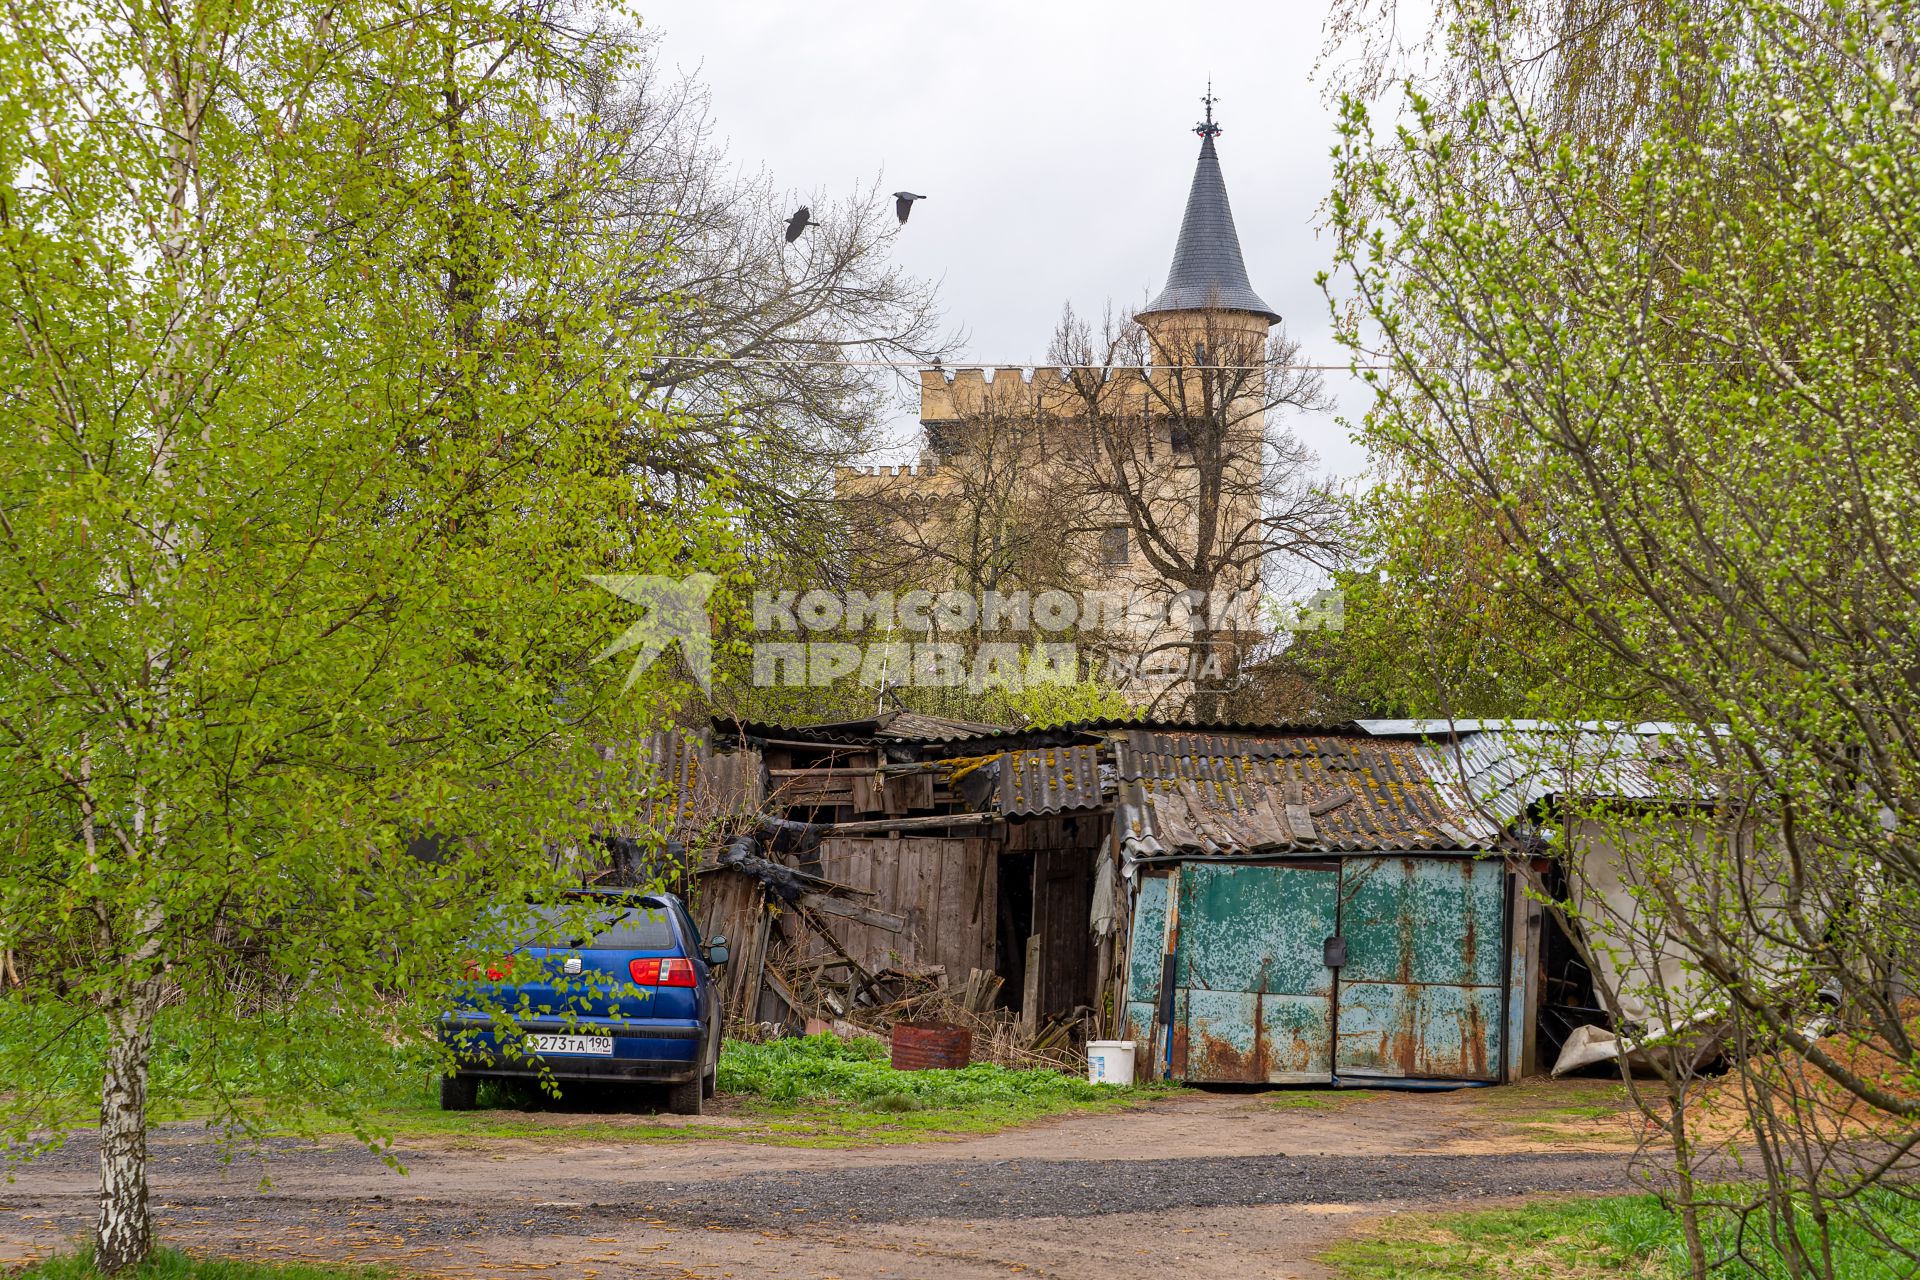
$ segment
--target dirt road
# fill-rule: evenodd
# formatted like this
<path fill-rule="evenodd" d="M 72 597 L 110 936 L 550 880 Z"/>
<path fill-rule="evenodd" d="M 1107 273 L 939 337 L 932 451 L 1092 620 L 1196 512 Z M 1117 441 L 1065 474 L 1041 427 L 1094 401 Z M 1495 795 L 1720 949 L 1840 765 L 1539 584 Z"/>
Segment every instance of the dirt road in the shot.
<path fill-rule="evenodd" d="M 1184 1094 L 1124 1113 L 1071 1117 L 997 1135 L 921 1145 L 832 1150 L 767 1147 L 722 1138 L 581 1144 L 503 1140 L 403 1145 L 404 1178 L 356 1147 L 279 1143 L 226 1164 L 203 1132 L 175 1125 L 155 1135 L 155 1202 L 166 1240 L 192 1248 L 272 1258 L 335 1258 L 377 1262 L 420 1276 L 730 1277 L 858 1280 L 1135 1274 L 1177 1263 L 1188 1277 L 1325 1277 L 1314 1256 L 1355 1227 L 1404 1209 L 1462 1206 L 1534 1193 L 1627 1190 L 1626 1145 L 1604 1122 L 1564 1122 L 1552 1085 L 1515 1091 L 1327 1096 L 1303 1106 L 1271 1094 Z M 0 1194 L 0 1261 L 53 1251 L 87 1228 L 95 1173 L 90 1140 L 22 1168 Z"/>

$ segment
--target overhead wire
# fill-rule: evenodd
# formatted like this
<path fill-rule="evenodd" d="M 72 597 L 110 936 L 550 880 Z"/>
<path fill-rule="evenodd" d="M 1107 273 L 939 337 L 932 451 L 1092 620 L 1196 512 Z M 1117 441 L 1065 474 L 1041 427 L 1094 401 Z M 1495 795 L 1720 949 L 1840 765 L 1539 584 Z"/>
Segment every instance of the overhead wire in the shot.
<path fill-rule="evenodd" d="M 683 353 L 656 356 L 658 362 L 783 366 L 807 366 L 956 371 L 979 369 L 1025 369 L 1098 370 L 1142 367 L 1122 363 L 1106 364 L 1066 364 L 1047 361 L 1015 361 L 993 362 L 969 359 L 955 365 L 942 360 L 891 360 L 757 356 L 730 356 Z M 1393 366 L 1381 364 L 1286 363 L 1249 365 L 1153 365 L 1144 367 L 1199 369 L 1227 372 L 1250 371 L 1265 369 L 1326 372 L 1389 371 Z"/>

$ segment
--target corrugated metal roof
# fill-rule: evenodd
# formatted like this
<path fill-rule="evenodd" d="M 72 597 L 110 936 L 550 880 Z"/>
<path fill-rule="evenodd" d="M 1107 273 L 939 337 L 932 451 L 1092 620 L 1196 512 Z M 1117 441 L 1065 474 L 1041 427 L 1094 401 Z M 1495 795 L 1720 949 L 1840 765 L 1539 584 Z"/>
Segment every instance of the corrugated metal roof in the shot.
<path fill-rule="evenodd" d="M 1519 718 L 1474 718 L 1451 720 L 1443 718 L 1412 718 L 1408 719 L 1361 719 L 1350 722 L 1353 727 L 1372 736 L 1415 736 L 1440 738 L 1477 732 L 1513 730 L 1655 734 L 1674 734 L 1686 731 L 1685 727 L 1671 722 L 1648 722 L 1582 721 L 1572 722 Z"/>
<path fill-rule="evenodd" d="M 1006 752 L 998 762 L 999 773 L 998 800 L 1001 812 L 1008 814 L 1043 814 L 1100 807 L 1104 800 L 1103 772 L 1111 771 L 1101 763 L 1101 748 L 1090 745 L 1064 745 Z"/>
<path fill-rule="evenodd" d="M 1115 743 L 1120 786 L 1118 817 L 1124 847 L 1132 858 L 1270 852 L 1482 850 L 1495 845 L 1501 829 L 1477 817 L 1469 807 L 1451 804 L 1423 766 L 1417 744 L 1324 735 L 1280 735 L 1259 739 L 1211 733 L 1173 733 L 1139 730 Z"/>
<path fill-rule="evenodd" d="M 1328 736 L 1359 732 L 1343 725 L 1273 723 L 1267 722 L 1229 722 L 1206 724 L 1187 721 L 1109 717 L 1083 720 L 1041 727 L 1005 728 L 939 739 L 938 743 L 960 745 L 976 750 L 1002 746 L 1033 746 L 1097 742 L 1113 736 L 1116 732 L 1148 729 L 1166 732 L 1245 736 L 1273 736 L 1305 734 Z"/>
<path fill-rule="evenodd" d="M 644 828 L 674 835 L 693 821 L 698 805 L 700 779 L 710 753 L 710 734 L 698 731 L 661 730 L 651 733 L 640 743 L 638 777 L 644 791 L 638 807 L 640 820 Z"/>
<path fill-rule="evenodd" d="M 1583 799 L 1689 802 L 1711 799 L 1711 788 L 1692 780 L 1679 727 L 1665 724 L 1597 725 L 1559 728 L 1536 722 L 1528 728 L 1502 727 L 1465 733 L 1452 740 L 1422 742 L 1415 746 L 1421 762 L 1450 806 L 1471 810 L 1503 828 L 1520 818 L 1535 804 L 1554 796 L 1575 796 Z"/>

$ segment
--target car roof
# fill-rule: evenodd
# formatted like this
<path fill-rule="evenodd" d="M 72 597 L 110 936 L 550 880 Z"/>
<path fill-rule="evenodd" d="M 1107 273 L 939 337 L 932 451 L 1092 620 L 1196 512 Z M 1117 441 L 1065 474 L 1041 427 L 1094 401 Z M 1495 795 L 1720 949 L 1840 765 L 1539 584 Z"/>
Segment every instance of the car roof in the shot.
<path fill-rule="evenodd" d="M 679 898 L 670 892 L 614 887 L 587 886 L 576 889 L 569 889 L 561 896 L 574 899 L 593 898 L 615 900 L 627 899 L 665 906 L 683 906 Z"/>

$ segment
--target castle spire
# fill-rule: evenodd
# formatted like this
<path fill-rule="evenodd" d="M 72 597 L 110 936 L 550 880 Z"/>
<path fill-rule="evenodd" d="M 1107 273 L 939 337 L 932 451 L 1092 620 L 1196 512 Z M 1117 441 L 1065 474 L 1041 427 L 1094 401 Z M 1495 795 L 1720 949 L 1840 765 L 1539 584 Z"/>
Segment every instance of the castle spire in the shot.
<path fill-rule="evenodd" d="M 1224 130 L 1213 120 L 1213 105 L 1217 100 L 1211 92 L 1211 80 L 1209 76 L 1206 93 L 1202 99 L 1205 110 L 1205 119 L 1195 126 L 1194 132 L 1204 138 L 1212 138 L 1220 135 Z"/>
<path fill-rule="evenodd" d="M 1194 127 L 1202 142 L 1166 286 L 1140 315 L 1180 311 L 1223 310 L 1255 313 L 1274 323 L 1281 318 L 1251 289 L 1214 142 L 1222 130 L 1213 117 L 1214 97 L 1209 79 L 1203 121 Z"/>

